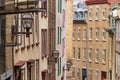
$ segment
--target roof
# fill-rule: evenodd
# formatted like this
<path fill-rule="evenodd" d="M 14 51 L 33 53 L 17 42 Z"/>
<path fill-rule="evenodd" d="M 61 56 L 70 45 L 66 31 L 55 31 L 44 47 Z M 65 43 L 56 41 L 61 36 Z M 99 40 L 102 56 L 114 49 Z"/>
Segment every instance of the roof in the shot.
<path fill-rule="evenodd" d="M 101 4 L 110 3 L 112 1 L 108 0 L 86 0 L 86 4 L 88 5 L 97 4 Z"/>

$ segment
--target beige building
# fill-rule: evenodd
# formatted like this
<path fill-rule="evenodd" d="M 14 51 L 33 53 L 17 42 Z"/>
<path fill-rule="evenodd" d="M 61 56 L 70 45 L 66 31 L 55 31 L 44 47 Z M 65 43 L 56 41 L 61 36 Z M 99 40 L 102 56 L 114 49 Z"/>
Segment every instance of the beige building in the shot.
<path fill-rule="evenodd" d="M 73 32 L 73 54 L 72 56 L 74 64 L 73 63 L 72 75 L 72 79 L 76 79 L 89 80 L 102 80 L 107 79 L 105 80 L 110 80 L 111 73 L 110 75 L 111 66 L 110 63 L 111 63 L 110 58 L 111 57 L 110 52 L 110 42 L 111 40 L 105 29 L 109 27 L 109 17 L 108 17 L 110 12 L 110 8 L 111 8 L 109 3 L 107 0 L 101 1 L 88 1 L 90 0 L 86 1 L 87 7 L 87 15 L 86 19 L 83 19 L 84 13 L 82 17 L 82 11 L 83 12 L 85 12 L 85 10 L 81 11 L 78 10 L 78 14 L 76 13 L 75 12 L 75 16 L 81 17 L 82 18 L 76 19 L 74 17 Z M 79 3 L 77 7 L 79 8 Z M 82 19 L 82 22 L 81 20 Z"/>

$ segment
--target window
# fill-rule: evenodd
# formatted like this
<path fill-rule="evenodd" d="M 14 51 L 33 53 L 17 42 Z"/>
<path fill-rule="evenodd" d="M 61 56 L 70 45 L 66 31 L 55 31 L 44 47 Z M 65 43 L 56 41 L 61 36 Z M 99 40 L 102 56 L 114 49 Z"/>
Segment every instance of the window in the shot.
<path fill-rule="evenodd" d="M 99 40 L 99 28 L 96 28 L 96 40 Z"/>
<path fill-rule="evenodd" d="M 77 72 L 78 79 L 76 80 L 80 80 L 80 68 L 78 68 L 78 74 Z"/>
<path fill-rule="evenodd" d="M 96 74 L 96 80 L 99 80 L 99 71 L 97 69 Z"/>
<path fill-rule="evenodd" d="M 106 40 L 106 32 L 104 27 L 103 30 L 103 40 Z"/>
<path fill-rule="evenodd" d="M 97 49 L 95 50 L 96 56 L 96 62 L 98 62 L 99 58 L 99 49 Z"/>
<path fill-rule="evenodd" d="M 42 50 L 41 48 L 42 52 L 42 57 L 43 57 L 47 55 L 47 29 L 42 29 L 41 32 L 41 37 L 42 41 L 41 39 L 42 48 L 41 46 Z"/>
<path fill-rule="evenodd" d="M 103 49 L 102 58 L 102 62 L 105 63 L 106 61 L 106 49 Z"/>
<path fill-rule="evenodd" d="M 89 40 L 92 40 L 92 28 L 89 28 Z"/>
<path fill-rule="evenodd" d="M 61 44 L 61 40 L 62 32 L 62 28 L 60 27 L 58 27 L 58 44 Z"/>
<path fill-rule="evenodd" d="M 92 70 L 90 68 L 89 73 L 89 80 L 92 80 Z"/>
<path fill-rule="evenodd" d="M 78 40 L 80 40 L 80 28 L 78 28 Z"/>
<path fill-rule="evenodd" d="M 35 18 L 35 29 L 36 35 L 35 33 L 36 37 L 36 41 L 38 44 L 39 40 L 39 23 L 38 25 L 39 21 L 39 18 L 38 13 L 36 13 Z M 34 34 L 33 35 L 34 37 Z"/>
<path fill-rule="evenodd" d="M 105 6 L 103 9 L 103 19 L 106 19 L 107 15 L 107 8 Z"/>
<path fill-rule="evenodd" d="M 89 61 L 92 61 L 92 48 L 89 48 Z"/>
<path fill-rule="evenodd" d="M 104 80 L 108 79 L 107 78 L 107 72 L 103 71 L 101 71 L 101 78 Z"/>
<path fill-rule="evenodd" d="M 72 70 L 72 78 L 75 78 L 75 67 L 73 65 Z"/>
<path fill-rule="evenodd" d="M 86 48 L 83 48 L 83 61 L 86 61 Z"/>
<path fill-rule="evenodd" d="M 72 56 L 74 60 L 75 56 L 75 47 L 73 47 L 73 56 Z"/>
<path fill-rule="evenodd" d="M 73 40 L 75 40 L 75 29 L 73 29 L 72 36 Z"/>
<path fill-rule="evenodd" d="M 41 8 L 45 8 L 46 10 L 45 12 L 41 12 L 41 17 L 46 17 L 47 16 L 47 1 L 43 1 L 42 3 L 41 1 Z"/>
<path fill-rule="evenodd" d="M 40 59 L 36 60 L 36 80 L 39 80 L 39 60 Z"/>
<path fill-rule="evenodd" d="M 86 29 L 84 29 L 83 32 L 83 40 L 86 40 Z"/>
<path fill-rule="evenodd" d="M 99 8 L 97 6 L 96 11 L 96 20 L 98 20 L 99 16 Z"/>
<path fill-rule="evenodd" d="M 78 59 L 80 59 L 80 48 L 78 48 Z"/>
<path fill-rule="evenodd" d="M 92 7 L 90 7 L 89 10 L 89 18 L 91 21 L 93 16 L 92 13 Z"/>

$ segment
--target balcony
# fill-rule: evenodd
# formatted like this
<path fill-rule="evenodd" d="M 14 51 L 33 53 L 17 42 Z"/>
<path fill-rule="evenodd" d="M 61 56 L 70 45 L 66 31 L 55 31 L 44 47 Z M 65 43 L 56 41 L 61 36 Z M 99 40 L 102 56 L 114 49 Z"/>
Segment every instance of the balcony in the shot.
<path fill-rule="evenodd" d="M 76 22 L 79 23 L 86 23 L 86 15 L 88 14 L 84 13 L 82 13 L 76 12 L 78 13 L 75 12 L 73 16 L 73 22 L 76 23 Z"/>

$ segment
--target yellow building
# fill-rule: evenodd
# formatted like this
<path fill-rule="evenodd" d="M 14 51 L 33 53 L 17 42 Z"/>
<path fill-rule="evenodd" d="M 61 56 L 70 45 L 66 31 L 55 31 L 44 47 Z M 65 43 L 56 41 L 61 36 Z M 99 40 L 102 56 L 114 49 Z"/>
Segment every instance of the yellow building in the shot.
<path fill-rule="evenodd" d="M 88 1 L 90 0 L 86 1 L 87 6 L 87 17 L 84 17 L 86 16 L 82 13 L 85 13 L 86 9 L 80 11 L 80 9 L 79 9 L 76 11 L 74 11 L 74 16 L 81 17 L 77 19 L 77 18 L 74 17 L 73 30 L 73 56 L 72 54 L 73 63 L 74 63 L 72 67 L 73 68 L 71 73 L 72 75 L 72 79 L 92 80 L 102 80 L 107 79 L 105 80 L 110 80 L 110 51 L 109 53 L 110 45 L 110 39 L 105 29 L 109 27 L 109 19 L 110 5 L 108 1 L 107 0 L 101 1 Z M 82 4 L 80 3 L 75 5 L 77 8 L 81 8 L 81 6 L 80 6 L 81 4 L 83 9 L 84 8 Z"/>

